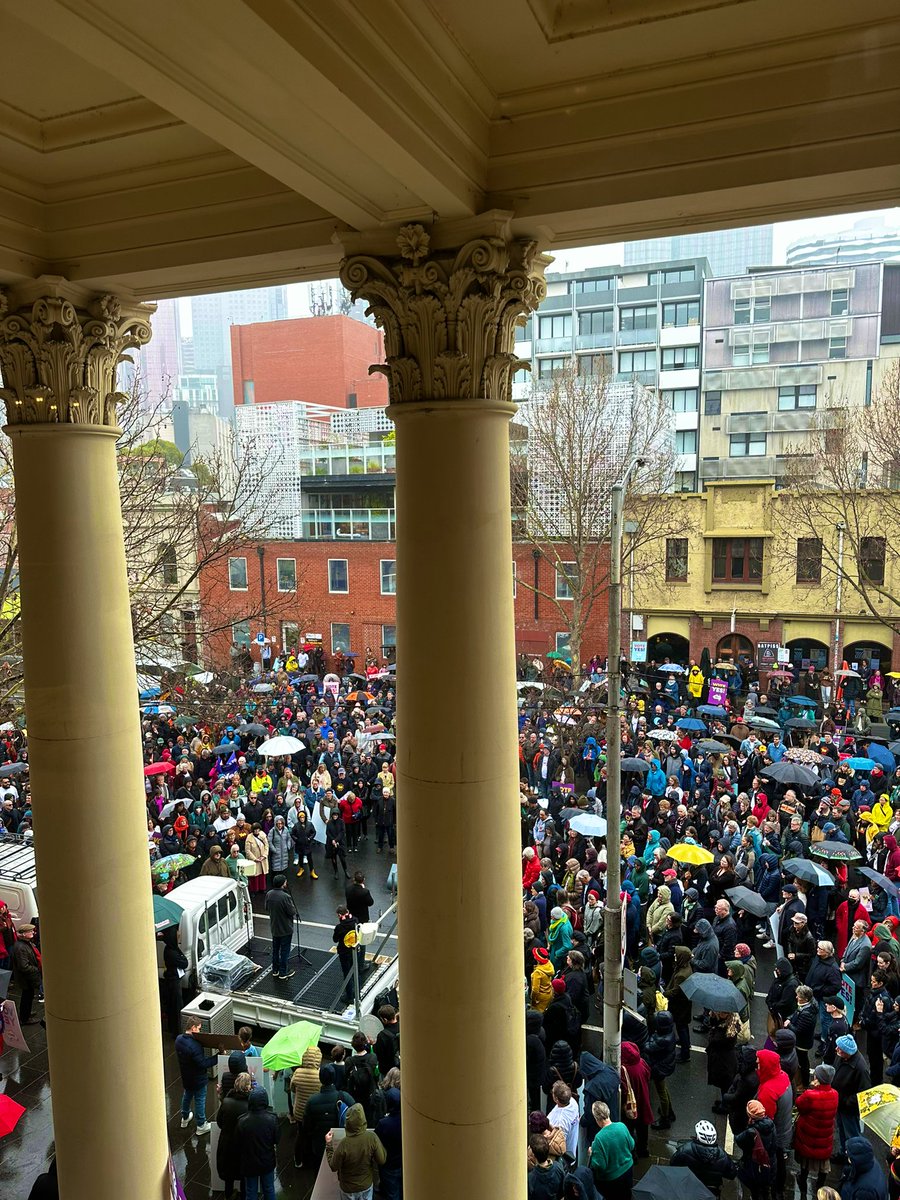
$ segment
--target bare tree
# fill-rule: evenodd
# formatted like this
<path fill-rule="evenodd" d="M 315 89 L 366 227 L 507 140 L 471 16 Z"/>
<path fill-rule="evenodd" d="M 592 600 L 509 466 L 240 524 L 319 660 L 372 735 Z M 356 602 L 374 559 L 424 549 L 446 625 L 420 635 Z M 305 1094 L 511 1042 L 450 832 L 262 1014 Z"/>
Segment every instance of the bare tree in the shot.
<path fill-rule="evenodd" d="M 779 501 L 774 507 L 775 520 L 786 540 L 798 539 L 797 554 L 808 573 L 820 570 L 823 581 L 841 579 L 867 610 L 890 630 L 900 631 L 900 544 L 895 533 L 900 527 L 900 360 L 891 364 L 873 394 L 871 406 L 861 407 L 840 396 L 815 415 L 807 439 L 789 448 Z M 784 568 L 794 572 L 797 560 L 793 555 L 785 557 Z"/>
<path fill-rule="evenodd" d="M 651 547 L 660 547 L 678 515 L 664 495 L 675 479 L 671 413 L 658 392 L 637 383 L 614 382 L 609 374 L 580 374 L 573 363 L 536 389 L 533 399 L 521 406 L 518 419 L 528 431 L 513 425 L 512 452 L 512 492 L 518 523 L 517 538 L 531 543 L 553 570 L 558 586 L 545 590 L 519 580 L 557 608 L 562 628 L 566 629 L 575 670 L 580 665 L 583 636 L 596 604 L 606 594 L 611 491 L 632 461 L 641 463 L 632 476 L 626 504 L 637 527 L 632 536 L 634 550 L 646 561 Z"/>

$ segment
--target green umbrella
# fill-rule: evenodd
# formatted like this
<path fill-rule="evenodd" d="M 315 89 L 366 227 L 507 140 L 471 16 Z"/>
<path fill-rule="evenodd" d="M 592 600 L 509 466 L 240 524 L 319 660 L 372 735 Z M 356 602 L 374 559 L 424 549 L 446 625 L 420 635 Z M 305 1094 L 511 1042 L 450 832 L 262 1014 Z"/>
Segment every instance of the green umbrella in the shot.
<path fill-rule="evenodd" d="M 179 925 L 183 910 L 179 905 L 167 897 L 154 893 L 153 898 L 154 924 L 155 930 L 159 932 L 167 928 Z"/>
<path fill-rule="evenodd" d="M 897 1145 L 897 1138 L 900 1133 L 900 1090 L 894 1085 L 884 1084 L 869 1089 L 858 1094 L 858 1104 L 862 1123 L 889 1145 Z"/>
<path fill-rule="evenodd" d="M 301 1021 L 294 1024 L 280 1028 L 263 1047 L 261 1054 L 263 1066 L 269 1070 L 280 1070 L 299 1066 L 306 1050 L 317 1043 L 323 1028 L 311 1022 Z"/>
<path fill-rule="evenodd" d="M 195 863 L 195 857 L 185 853 L 176 853 L 161 858 L 151 865 L 151 874 L 156 878 L 162 875 L 169 875 Z"/>

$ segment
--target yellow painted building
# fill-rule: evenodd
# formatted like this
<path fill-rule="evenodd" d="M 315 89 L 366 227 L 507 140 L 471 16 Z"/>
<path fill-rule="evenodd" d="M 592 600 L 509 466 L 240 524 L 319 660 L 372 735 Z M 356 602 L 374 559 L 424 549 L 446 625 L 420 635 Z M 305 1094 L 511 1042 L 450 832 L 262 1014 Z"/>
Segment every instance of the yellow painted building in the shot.
<path fill-rule="evenodd" d="M 819 529 L 821 544 L 808 537 L 793 494 L 777 489 L 772 478 L 749 482 L 711 481 L 703 494 L 673 494 L 671 527 L 682 535 L 635 553 L 634 576 L 635 614 L 642 615 L 650 660 L 699 658 L 705 647 L 715 659 L 755 656 L 759 643 L 776 643 L 789 649 L 792 663 L 832 667 L 835 660 L 878 660 L 883 671 L 900 664 L 900 637 L 896 642 L 891 627 L 873 616 L 854 582 L 858 579 L 857 544 L 830 523 Z M 890 547 L 897 531 L 887 529 L 866 543 L 871 577 L 884 576 L 884 590 L 895 597 L 900 587 L 900 560 Z M 869 530 L 876 531 L 880 494 L 874 491 L 865 498 L 873 518 Z"/>

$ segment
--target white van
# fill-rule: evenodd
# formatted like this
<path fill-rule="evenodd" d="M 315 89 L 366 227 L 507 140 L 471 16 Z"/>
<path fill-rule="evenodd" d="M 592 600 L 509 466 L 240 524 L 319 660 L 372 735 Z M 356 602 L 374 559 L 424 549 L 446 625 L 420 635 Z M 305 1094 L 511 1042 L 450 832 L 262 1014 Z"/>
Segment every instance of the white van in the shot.
<path fill-rule="evenodd" d="M 254 935 L 253 913 L 248 889 L 245 883 L 213 876 L 199 876 L 174 888 L 166 897 L 181 907 L 183 911 L 180 923 L 180 948 L 189 960 L 188 974 L 193 984 L 197 984 L 196 972 L 198 961 L 213 949 L 223 945 L 236 952 L 243 952 Z M 162 975 L 163 945 L 160 939 L 158 943 L 159 974 Z"/>
<path fill-rule="evenodd" d="M 0 899 L 8 905 L 15 924 L 32 923 L 38 918 L 36 865 L 34 849 L 30 842 L 11 837 L 0 840 Z"/>

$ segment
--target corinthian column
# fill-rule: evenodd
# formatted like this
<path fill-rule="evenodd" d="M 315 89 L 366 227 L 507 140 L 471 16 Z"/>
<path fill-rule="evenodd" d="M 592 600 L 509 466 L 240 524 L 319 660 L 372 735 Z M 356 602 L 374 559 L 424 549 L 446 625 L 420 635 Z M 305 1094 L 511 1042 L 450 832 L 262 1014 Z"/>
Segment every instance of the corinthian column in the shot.
<path fill-rule="evenodd" d="M 87 294 L 62 280 L 48 277 L 0 295 L 0 366 L 14 465 L 27 720 L 39 884 L 38 896 L 46 1001 L 45 1006 L 55 1138 L 62 1200 L 159 1200 L 164 1195 L 167 1166 L 165 1107 L 135 667 L 116 463 L 116 371 L 125 351 L 149 341 L 151 308 Z"/>
<path fill-rule="evenodd" d="M 405 1194 L 434 1200 L 525 1195 L 525 1125 L 524 1010 L 509 450 L 510 381 L 519 364 L 513 353 L 515 325 L 544 297 L 543 258 L 533 242 L 513 239 L 501 218 L 462 239 L 447 230 L 433 240 L 421 226 L 405 226 L 389 243 L 348 242 L 340 278 L 355 298 L 364 297 L 385 336 L 387 374 L 397 441 L 398 835 Z M 443 691 L 435 679 L 449 670 L 458 702 L 448 729 Z"/>

